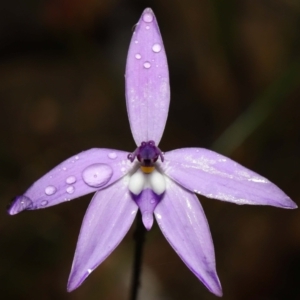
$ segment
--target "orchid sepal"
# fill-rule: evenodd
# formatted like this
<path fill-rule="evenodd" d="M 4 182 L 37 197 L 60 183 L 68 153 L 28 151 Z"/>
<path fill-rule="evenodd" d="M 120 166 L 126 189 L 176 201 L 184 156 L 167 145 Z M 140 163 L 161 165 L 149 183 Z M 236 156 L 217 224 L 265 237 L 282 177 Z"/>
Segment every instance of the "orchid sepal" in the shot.
<path fill-rule="evenodd" d="M 126 102 L 128 115 L 132 134 L 137 146 L 143 142 L 153 140 L 158 145 L 161 139 L 165 126 L 168 114 L 170 98 L 169 75 L 166 55 L 162 39 L 155 15 L 151 9 L 147 8 L 143 13 L 135 28 L 130 44 L 127 59 L 125 78 L 126 84 Z"/>
<path fill-rule="evenodd" d="M 48 207 L 77 198 L 84 195 L 100 190 L 113 183 L 125 175 L 132 166 L 127 158 L 128 152 L 118 150 L 93 148 L 75 155 L 66 160 L 58 165 L 35 182 L 23 195 L 15 197 L 8 209 L 8 213 L 13 215 L 24 210 L 42 209 Z"/>

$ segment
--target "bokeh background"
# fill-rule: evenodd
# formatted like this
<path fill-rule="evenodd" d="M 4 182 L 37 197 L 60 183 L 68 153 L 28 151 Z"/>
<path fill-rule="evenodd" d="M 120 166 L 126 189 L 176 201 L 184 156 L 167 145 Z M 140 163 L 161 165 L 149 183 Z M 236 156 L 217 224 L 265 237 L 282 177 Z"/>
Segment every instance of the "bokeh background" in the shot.
<path fill-rule="evenodd" d="M 160 147 L 163 151 L 190 146 L 210 148 L 228 156 L 268 178 L 279 186 L 296 202 L 300 205 L 300 54 L 300 0 L 131 0 L 14 0 L 1 2 L 0 15 L 0 195 L 0 299 L 64 299 L 69 300 L 128 299 L 134 246 L 132 229 L 118 248 L 85 282 L 79 289 L 71 293 L 66 293 L 66 286 L 81 222 L 92 195 L 43 210 L 25 212 L 12 218 L 6 214 L 6 205 L 13 196 L 21 193 L 33 182 L 57 164 L 72 155 L 93 147 L 124 149 L 130 152 L 135 148 L 127 120 L 124 91 L 124 74 L 127 51 L 133 27 L 145 7 L 151 6 L 158 19 L 168 57 L 172 95 L 168 121 Z M 199 197 L 207 215 L 215 246 L 218 273 L 224 290 L 223 300 L 250 300 L 300 299 L 300 214 L 298 210 L 286 210 L 270 207 L 241 206 Z M 155 223 L 146 240 L 140 300 L 215 299 L 187 268 L 168 244 Z"/>

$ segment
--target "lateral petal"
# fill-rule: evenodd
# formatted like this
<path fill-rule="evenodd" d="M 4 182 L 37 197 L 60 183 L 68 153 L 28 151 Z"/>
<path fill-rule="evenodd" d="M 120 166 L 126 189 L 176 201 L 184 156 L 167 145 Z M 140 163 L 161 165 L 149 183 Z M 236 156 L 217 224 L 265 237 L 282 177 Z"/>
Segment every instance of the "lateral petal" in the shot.
<path fill-rule="evenodd" d="M 177 182 L 184 187 L 194 192 L 205 196 L 209 198 L 213 198 L 238 204 L 265 205 L 275 206 L 285 208 L 297 208 L 297 205 L 279 188 L 267 179 L 248 169 L 228 158 L 212 151 L 200 148 L 184 148 L 166 152 L 164 156 L 165 162 L 160 165 L 165 174 Z"/>
<path fill-rule="evenodd" d="M 123 151 L 108 149 L 99 149 L 95 148 L 80 153 L 64 161 L 35 182 L 23 195 L 15 197 L 13 201 L 8 209 L 8 213 L 12 215 L 16 214 L 24 210 L 30 210 L 44 208 L 77 198 L 83 195 L 94 192 L 107 186 L 118 180 L 130 170 L 133 165 L 127 158 L 128 153 Z"/>
<path fill-rule="evenodd" d="M 162 199 L 158 204 L 154 212 L 158 224 L 167 240 L 186 265 L 209 290 L 218 296 L 222 296 L 222 289 L 216 272 L 214 248 L 207 220 L 201 205 L 196 195 L 186 190 L 171 180 L 167 178 L 167 189 Z"/>
<path fill-rule="evenodd" d="M 149 8 L 146 8 L 135 28 L 128 52 L 125 77 L 126 85 L 126 102 L 128 115 L 132 133 L 137 146 L 140 146 L 141 142 L 153 140 L 158 145 L 162 136 L 168 114 L 170 98 L 169 75 L 166 55 L 160 31 L 153 11 Z"/>
<path fill-rule="evenodd" d="M 84 217 L 74 257 L 73 263 L 68 282 L 68 291 L 72 291 L 82 284 L 82 283 L 97 266 L 107 258 L 118 245 L 126 234 L 131 226 L 137 213 L 138 207 L 132 198 L 128 190 L 128 176 L 126 176 L 110 186 L 96 193 L 91 202 Z"/>

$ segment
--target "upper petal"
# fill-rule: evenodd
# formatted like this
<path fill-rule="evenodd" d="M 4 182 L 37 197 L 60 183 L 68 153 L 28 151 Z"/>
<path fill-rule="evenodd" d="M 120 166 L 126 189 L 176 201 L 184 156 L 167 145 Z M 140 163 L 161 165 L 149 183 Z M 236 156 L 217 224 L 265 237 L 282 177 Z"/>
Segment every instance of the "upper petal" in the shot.
<path fill-rule="evenodd" d="M 171 180 L 167 178 L 167 189 L 162 199 L 158 204 L 155 210 L 155 217 L 165 237 L 183 261 L 188 267 L 203 283 L 210 291 L 219 296 L 222 296 L 222 289 L 216 272 L 214 248 L 208 224 L 202 207 L 197 197 L 192 193 L 184 189 Z"/>
<path fill-rule="evenodd" d="M 97 266 L 116 248 L 128 231 L 133 222 L 137 212 L 138 208 L 136 204 L 131 197 L 128 190 L 128 176 L 126 176 L 118 182 L 96 193 L 91 202 L 88 208 L 83 221 L 75 253 L 72 267 L 68 283 L 68 292 L 76 289 Z"/>
<path fill-rule="evenodd" d="M 168 113 L 170 98 L 169 77 L 167 60 L 162 39 L 154 13 L 150 8 L 146 8 L 135 28 L 131 41 L 128 53 L 125 78 L 126 82 L 126 99 L 127 109 L 130 125 L 134 140 L 138 146 L 144 141 L 154 140 L 157 146 L 161 139 L 164 129 Z"/>
<path fill-rule="evenodd" d="M 203 195 L 209 198 L 214 198 L 239 204 L 248 204 L 269 205 L 287 208 L 296 208 L 297 206 L 285 193 L 267 179 L 246 168 L 226 157 L 206 149 L 196 148 L 184 148 L 168 152 L 164 154 L 165 162 L 159 165 L 168 176 L 186 188 L 190 190 Z"/>
<path fill-rule="evenodd" d="M 80 153 L 66 160 L 39 179 L 21 196 L 17 196 L 11 204 L 8 210 L 9 214 L 13 215 L 25 210 L 30 210 L 48 207 L 63 202 L 68 201 L 89 193 L 94 192 L 111 184 L 127 173 L 130 168 L 132 168 L 132 164 L 127 158 L 128 153 L 123 151 L 108 149 L 98 149 L 94 148 Z"/>

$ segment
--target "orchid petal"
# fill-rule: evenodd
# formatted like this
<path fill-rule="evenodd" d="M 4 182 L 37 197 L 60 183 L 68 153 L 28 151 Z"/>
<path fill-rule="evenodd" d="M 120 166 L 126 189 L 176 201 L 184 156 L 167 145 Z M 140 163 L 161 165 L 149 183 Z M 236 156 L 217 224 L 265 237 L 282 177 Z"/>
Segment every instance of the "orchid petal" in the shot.
<path fill-rule="evenodd" d="M 128 153 L 123 151 L 108 149 L 98 149 L 94 148 L 80 153 L 68 159 L 57 166 L 38 180 L 21 196 L 16 197 L 8 209 L 9 214 L 14 215 L 24 210 L 28 210 L 44 208 L 77 198 L 83 195 L 94 192 L 111 184 L 127 173 L 133 166 L 127 158 Z"/>
<path fill-rule="evenodd" d="M 285 193 L 267 179 L 246 168 L 226 157 L 206 149 L 196 148 L 185 148 L 175 150 L 168 152 L 164 155 L 165 160 L 164 164 L 159 164 L 165 174 L 184 187 L 190 190 L 205 196 L 209 198 L 213 198 L 238 204 L 264 205 L 268 205 L 291 209 L 298 207 Z"/>
<path fill-rule="evenodd" d="M 156 195 L 151 189 L 147 188 L 142 191 L 139 195 L 132 195 L 140 210 L 142 215 L 142 220 L 145 227 L 148 231 L 152 228 L 153 222 L 153 213 L 155 209 L 161 198 L 161 196 Z"/>
<path fill-rule="evenodd" d="M 171 180 L 167 178 L 167 189 L 162 199 L 157 206 L 155 210 L 155 216 L 159 226 L 167 240 L 190 270 L 196 275 L 211 292 L 219 296 L 222 296 L 222 289 L 216 272 L 214 248 L 207 220 L 201 205 L 196 195 L 184 189 Z"/>
<path fill-rule="evenodd" d="M 165 126 L 169 108 L 170 96 L 169 78 L 167 60 L 162 39 L 154 13 L 150 8 L 146 8 L 136 26 L 131 42 L 127 58 L 126 73 L 126 99 L 127 109 L 132 135 L 138 147 L 142 142 L 152 140 L 158 145 L 161 139 Z"/>
<path fill-rule="evenodd" d="M 76 289 L 99 264 L 105 260 L 118 245 L 127 233 L 133 222 L 137 212 L 138 208 L 136 204 L 133 200 L 128 190 L 128 176 L 124 176 L 120 181 L 96 193 L 91 202 L 84 217 L 75 253 L 72 267 L 68 283 L 68 292 Z"/>

